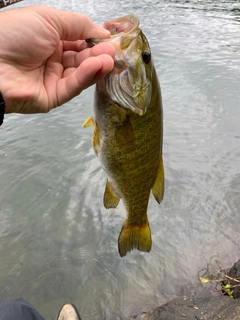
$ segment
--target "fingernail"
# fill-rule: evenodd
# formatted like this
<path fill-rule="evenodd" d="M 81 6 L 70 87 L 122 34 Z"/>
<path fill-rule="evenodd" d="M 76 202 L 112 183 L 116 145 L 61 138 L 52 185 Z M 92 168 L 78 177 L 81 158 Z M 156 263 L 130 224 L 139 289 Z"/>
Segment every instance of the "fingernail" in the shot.
<path fill-rule="evenodd" d="M 100 26 L 97 27 L 108 36 L 110 37 L 111 34 L 110 31 Z"/>

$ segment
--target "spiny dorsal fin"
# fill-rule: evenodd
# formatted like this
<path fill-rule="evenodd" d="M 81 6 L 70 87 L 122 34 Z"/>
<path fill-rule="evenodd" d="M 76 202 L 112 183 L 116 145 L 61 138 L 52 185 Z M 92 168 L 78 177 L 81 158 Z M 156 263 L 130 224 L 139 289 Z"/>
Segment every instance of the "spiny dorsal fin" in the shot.
<path fill-rule="evenodd" d="M 128 252 L 134 249 L 138 249 L 139 251 L 148 252 L 151 250 L 152 243 L 151 234 L 150 228 L 148 220 L 144 224 L 140 225 L 135 225 L 133 226 L 128 224 L 128 220 L 125 220 L 124 224 L 120 233 L 118 240 L 118 245 L 119 253 L 121 257 L 125 256 Z"/>
<path fill-rule="evenodd" d="M 163 198 L 164 194 L 164 169 L 162 156 L 161 158 L 157 174 L 155 182 L 152 189 L 152 192 L 157 202 L 160 203 Z"/>
<path fill-rule="evenodd" d="M 116 194 L 111 185 L 108 179 L 107 181 L 104 195 L 104 199 L 103 200 L 105 208 L 116 208 L 120 200 L 119 196 Z"/>

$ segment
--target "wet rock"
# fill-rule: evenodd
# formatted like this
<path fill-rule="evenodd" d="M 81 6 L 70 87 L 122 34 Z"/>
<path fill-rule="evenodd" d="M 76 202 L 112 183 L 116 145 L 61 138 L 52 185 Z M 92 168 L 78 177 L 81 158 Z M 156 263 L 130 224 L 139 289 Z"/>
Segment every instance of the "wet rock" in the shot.
<path fill-rule="evenodd" d="M 233 291 L 233 295 L 234 299 L 236 299 L 240 298 L 240 260 L 239 260 L 235 263 L 234 263 L 233 267 L 229 270 L 228 275 L 230 277 L 237 280 L 238 281 L 230 280 L 229 281 L 229 282 L 231 286 Z M 239 318 L 240 320 L 240 315 Z"/>
<path fill-rule="evenodd" d="M 228 283 L 233 291 L 232 298 L 227 295 L 209 296 L 202 298 L 178 298 L 174 299 L 150 312 L 140 314 L 142 315 L 132 317 L 131 319 L 140 320 L 180 320 L 184 319 L 191 320 L 228 320 L 240 320 L 240 297 L 240 259 L 233 266 L 228 273 L 224 271 L 220 274 L 227 274 L 223 282 L 226 286 Z"/>
<path fill-rule="evenodd" d="M 207 320 L 216 320 L 220 319 L 229 320 L 240 320 L 240 300 L 236 300 L 231 298 L 227 296 L 220 296 L 216 297 L 212 296 L 213 297 L 199 298 L 194 299 L 182 298 L 178 298 L 174 299 L 167 303 L 159 307 L 153 311 L 148 313 L 144 313 L 139 316 L 131 319 L 142 320 Z"/>

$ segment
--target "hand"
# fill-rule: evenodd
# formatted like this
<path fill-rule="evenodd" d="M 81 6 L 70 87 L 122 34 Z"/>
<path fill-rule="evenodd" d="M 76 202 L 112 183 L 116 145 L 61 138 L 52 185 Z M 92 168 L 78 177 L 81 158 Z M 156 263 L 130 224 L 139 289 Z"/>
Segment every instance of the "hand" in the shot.
<path fill-rule="evenodd" d="M 92 38 L 110 38 L 110 33 L 94 24 L 87 16 L 59 10 L 44 6 L 34 6 L 26 8 L 4 11 L 0 13 L 0 91 L 3 95 L 5 102 L 5 113 L 36 113 L 47 112 L 54 108 L 63 104 L 79 94 L 85 89 L 98 81 L 113 69 L 115 50 L 110 43 L 102 43 L 90 48 L 83 39 Z"/>

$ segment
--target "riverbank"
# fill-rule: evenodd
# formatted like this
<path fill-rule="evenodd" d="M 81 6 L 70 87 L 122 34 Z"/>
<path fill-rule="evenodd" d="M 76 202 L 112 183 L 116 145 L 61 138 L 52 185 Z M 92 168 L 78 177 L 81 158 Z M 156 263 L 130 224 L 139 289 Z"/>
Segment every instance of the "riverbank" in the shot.
<path fill-rule="evenodd" d="M 225 276 L 225 280 L 229 286 L 229 294 L 225 294 L 221 291 L 218 296 L 210 296 L 202 298 L 176 298 L 150 312 L 139 315 L 131 318 L 131 320 L 179 320 L 183 319 L 194 320 L 215 320 L 219 319 L 230 320 L 240 320 L 240 314 L 240 260 L 235 263 Z"/>

